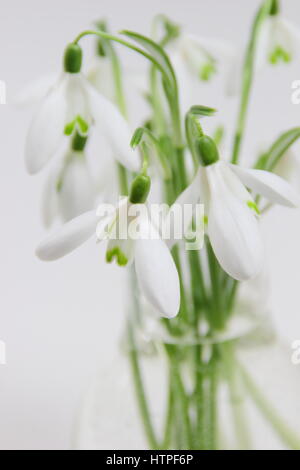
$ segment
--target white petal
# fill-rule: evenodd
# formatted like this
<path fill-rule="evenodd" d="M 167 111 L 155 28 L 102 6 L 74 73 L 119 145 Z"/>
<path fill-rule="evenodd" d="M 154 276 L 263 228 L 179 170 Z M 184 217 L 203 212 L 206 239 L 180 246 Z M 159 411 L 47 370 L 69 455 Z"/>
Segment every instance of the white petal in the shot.
<path fill-rule="evenodd" d="M 206 53 L 210 55 L 213 59 L 220 60 L 228 61 L 235 55 L 235 51 L 233 46 L 229 43 L 223 40 L 224 39 L 201 37 L 190 34 L 184 34 L 184 38 L 188 47 L 190 48 L 194 48 L 202 50 Z"/>
<path fill-rule="evenodd" d="M 125 238 L 127 235 L 128 204 L 128 197 L 122 197 L 116 205 L 104 203 L 100 203 L 97 209 L 97 216 L 99 220 L 98 225 L 97 223 L 96 233 L 98 241 L 101 241 L 107 238 L 113 238 L 117 239 L 121 230 Z M 125 228 L 121 226 L 125 221 Z"/>
<path fill-rule="evenodd" d="M 67 155 L 67 163 L 62 175 L 61 186 L 58 192 L 58 197 L 62 218 L 66 222 L 83 213 L 92 209 L 95 201 L 95 194 L 93 185 L 93 181 L 89 173 L 84 155 L 80 152 L 74 152 Z"/>
<path fill-rule="evenodd" d="M 42 169 L 58 149 L 64 135 L 64 130 L 67 107 L 65 96 L 65 85 L 63 80 L 60 80 L 56 86 L 50 91 L 44 100 L 39 110 L 33 120 L 27 138 L 25 152 L 26 165 L 29 173 L 33 174 Z"/>
<path fill-rule="evenodd" d="M 93 61 L 88 71 L 87 78 L 96 89 L 104 96 L 109 99 L 113 99 L 115 90 L 114 89 L 111 60 L 105 57 L 96 56 Z"/>
<path fill-rule="evenodd" d="M 67 104 L 67 108 L 66 125 L 72 122 L 79 116 L 83 119 L 88 126 L 90 126 L 92 122 L 92 116 L 89 107 L 89 102 L 86 90 L 86 79 L 82 74 L 78 73 L 78 74 L 67 73 L 64 75 L 65 87 L 65 92 Z M 77 126 L 77 130 L 82 133 L 82 129 Z"/>
<path fill-rule="evenodd" d="M 93 179 L 96 192 L 106 196 L 102 198 L 108 202 L 117 199 L 119 193 L 118 182 L 116 171 L 116 163 L 113 157 L 112 151 L 108 143 L 104 137 L 99 135 L 98 129 L 93 129 L 89 137 L 85 153 L 89 169 Z"/>
<path fill-rule="evenodd" d="M 114 157 L 123 165 L 130 170 L 136 172 L 140 171 L 141 164 L 138 152 L 130 148 L 130 143 L 132 135 L 128 124 L 115 105 L 101 95 L 86 81 L 86 89 L 88 96 L 90 109 L 96 125 L 101 133 L 106 137 L 110 144 L 114 154 Z"/>
<path fill-rule="evenodd" d="M 255 277 L 260 271 L 262 267 L 263 257 L 263 248 L 258 223 L 254 215 L 245 203 L 239 200 L 227 186 L 222 174 L 218 165 L 211 165 L 205 170 L 207 171 L 211 194 L 208 219 L 208 232 L 211 244 L 215 254 L 220 264 L 225 271 L 234 278 L 238 280 L 246 280 Z"/>
<path fill-rule="evenodd" d="M 58 176 L 58 171 L 52 171 L 47 177 L 43 191 L 42 196 L 42 202 L 41 206 L 42 218 L 43 223 L 46 228 L 50 228 L 55 219 L 58 215 L 58 203 L 57 196 L 56 187 Z"/>
<path fill-rule="evenodd" d="M 39 245 L 36 251 L 36 255 L 42 260 L 47 261 L 55 260 L 66 255 L 74 250 L 90 238 L 95 232 L 97 220 L 95 211 L 90 211 L 83 214 L 68 222 L 57 232 L 53 235 L 49 236 L 46 240 Z"/>
<path fill-rule="evenodd" d="M 52 74 L 48 75 L 42 76 L 36 80 L 25 85 L 15 97 L 13 101 L 18 105 L 29 105 L 43 99 L 47 94 L 53 85 L 53 83 L 57 83 L 57 74 Z"/>
<path fill-rule="evenodd" d="M 177 315 L 180 305 L 180 289 L 179 278 L 175 264 L 170 252 L 165 243 L 157 235 L 157 239 L 138 239 L 135 243 L 135 267 L 139 284 L 142 292 L 146 299 L 159 311 L 161 315 L 168 318 L 172 318 Z M 155 228 L 149 226 L 150 222 L 145 217 L 141 222 L 141 231 L 155 233 Z"/>
<path fill-rule="evenodd" d="M 250 201 L 254 202 L 251 195 L 237 175 L 232 171 L 231 166 L 227 163 L 220 161 L 216 164 L 219 165 L 220 170 L 228 188 L 239 200 L 247 204 Z"/>
<path fill-rule="evenodd" d="M 276 29 L 277 29 L 276 33 L 276 37 L 277 43 L 283 47 L 287 52 L 293 54 L 299 51 L 300 41 L 300 32 L 299 28 L 295 26 L 283 17 L 278 16 L 277 20 Z"/>
<path fill-rule="evenodd" d="M 266 18 L 261 27 L 258 44 L 256 50 L 254 66 L 257 72 L 265 65 L 267 60 L 268 60 L 268 56 L 270 48 L 270 44 L 272 35 L 272 31 L 274 26 L 274 18 L 270 17 Z"/>
<path fill-rule="evenodd" d="M 298 207 L 300 204 L 300 199 L 298 194 L 289 183 L 275 174 L 267 171 L 254 169 L 245 169 L 235 165 L 231 165 L 232 169 L 246 186 L 270 200 L 271 202 L 290 207 Z"/>

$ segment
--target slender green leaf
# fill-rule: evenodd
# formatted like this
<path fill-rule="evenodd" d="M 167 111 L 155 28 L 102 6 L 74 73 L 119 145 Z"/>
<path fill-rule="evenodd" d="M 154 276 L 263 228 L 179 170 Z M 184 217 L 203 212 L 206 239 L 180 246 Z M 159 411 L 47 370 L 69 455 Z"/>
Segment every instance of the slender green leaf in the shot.
<path fill-rule="evenodd" d="M 255 165 L 256 168 L 265 169 L 265 170 L 272 171 L 294 142 L 300 138 L 300 127 L 297 127 L 285 132 L 274 142 L 269 151 L 259 157 L 259 158 Z"/>
<path fill-rule="evenodd" d="M 159 63 L 162 70 L 164 71 L 168 84 L 172 86 L 172 88 L 176 88 L 177 84 L 176 83 L 176 77 L 172 66 L 168 56 L 160 45 L 153 41 L 149 38 L 137 33 L 130 31 L 125 30 L 120 33 L 134 40 L 146 50 L 155 59 L 157 63 Z"/>
<path fill-rule="evenodd" d="M 201 116 L 211 116 L 216 113 L 216 109 L 200 105 L 195 105 L 190 108 L 189 113 L 194 115 Z"/>

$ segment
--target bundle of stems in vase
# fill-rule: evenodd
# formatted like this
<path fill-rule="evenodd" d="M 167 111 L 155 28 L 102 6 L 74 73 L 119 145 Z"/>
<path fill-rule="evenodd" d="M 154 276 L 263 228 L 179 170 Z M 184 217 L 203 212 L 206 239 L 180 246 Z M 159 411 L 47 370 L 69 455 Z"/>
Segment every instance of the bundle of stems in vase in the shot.
<path fill-rule="evenodd" d="M 281 15 L 279 2 L 266 0 L 261 5 L 255 17 L 239 75 L 239 55 L 221 41 L 211 41 L 183 33 L 181 28 L 162 15 L 153 21 L 153 39 L 128 30 L 113 36 L 102 21 L 93 29 L 82 32 L 65 49 L 62 75 L 46 95 L 30 127 L 26 144 L 26 163 L 30 173 L 37 173 L 56 154 L 64 141 L 68 143 L 68 149 L 48 178 L 43 205 L 45 222 L 49 226 L 56 217 L 66 222 L 38 246 L 36 255 L 43 260 L 50 261 L 66 255 L 95 234 L 98 241 L 108 240 L 106 260 L 124 267 L 131 265 L 132 290 L 132 313 L 128 322 L 128 349 L 137 400 L 150 448 L 217 449 L 223 446 L 218 417 L 219 390 L 226 382 L 234 399 L 241 384 L 250 394 L 288 448 L 300 448 L 299 440 L 268 404 L 237 360 L 233 343 L 216 339 L 225 332 L 236 315 L 240 285 L 259 276 L 264 266 L 264 252 L 259 219 L 275 204 L 297 208 L 300 198 L 289 183 L 279 176 L 279 166 L 286 159 L 290 147 L 300 136 L 298 127 L 283 132 L 267 151 L 257 157 L 250 169 L 241 165 L 242 147 L 253 80 L 263 66 L 293 61 L 297 35 L 294 29 Z M 213 135 L 206 132 L 206 121 L 215 119 L 216 110 L 197 103 L 185 110 L 181 94 L 188 85 L 180 79 L 181 70 L 207 85 L 222 69 L 223 64 L 232 85 L 235 81 L 240 97 L 237 121 L 231 152 L 224 152 L 222 140 L 223 128 L 217 127 Z M 158 432 L 154 427 L 143 378 L 137 332 L 149 310 L 159 318 L 162 332 L 160 342 L 166 359 L 168 376 L 167 405 L 164 428 Z M 133 51 L 149 64 L 149 76 L 143 90 L 148 114 L 135 130 L 130 127 L 124 79 L 133 80 L 121 64 L 115 44 Z M 93 155 L 99 162 L 99 174 L 91 173 L 88 156 L 90 141 L 99 135 L 105 137 L 111 158 Z M 237 439 L 240 448 L 252 447 L 242 407 L 233 405 Z M 82 71 L 82 39 L 91 35 L 97 40 L 96 57 L 87 77 Z M 116 179 L 119 185 L 119 199 L 111 190 Z"/>

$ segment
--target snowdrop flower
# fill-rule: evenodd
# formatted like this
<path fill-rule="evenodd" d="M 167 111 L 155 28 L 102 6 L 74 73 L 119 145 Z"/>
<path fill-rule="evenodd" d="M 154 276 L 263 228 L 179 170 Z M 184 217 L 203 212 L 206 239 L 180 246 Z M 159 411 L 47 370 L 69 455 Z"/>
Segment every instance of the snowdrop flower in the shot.
<path fill-rule="evenodd" d="M 50 89 L 53 87 L 53 83 L 57 82 L 58 74 L 46 74 L 48 75 L 43 75 L 32 81 L 24 85 L 20 91 L 16 95 L 14 98 L 14 104 L 21 106 L 27 106 L 38 102 L 45 98 Z"/>
<path fill-rule="evenodd" d="M 294 58 L 296 53 L 298 53 L 300 45 L 300 30 L 284 18 L 282 16 L 279 11 L 278 1 L 274 0 L 270 14 L 262 26 L 262 29 L 258 46 L 257 56 L 256 60 L 258 68 L 262 67 L 266 62 L 268 62 L 274 65 L 280 62 L 288 63 Z"/>
<path fill-rule="evenodd" d="M 215 39 L 210 39 L 198 37 L 194 35 L 184 33 L 179 37 L 176 49 L 184 66 L 188 68 L 191 73 L 203 81 L 209 81 L 218 71 L 220 64 L 224 65 L 229 60 L 230 62 L 233 58 L 233 51 L 231 47 L 223 41 Z"/>
<path fill-rule="evenodd" d="M 65 155 L 62 164 L 48 175 L 42 198 L 42 215 L 44 224 L 47 228 L 50 227 L 56 218 L 60 218 L 62 221 L 66 222 L 83 213 L 93 208 L 95 203 L 96 193 L 95 183 L 90 173 L 84 149 L 86 142 L 86 138 L 76 133 L 72 143 L 72 147 Z"/>
<path fill-rule="evenodd" d="M 257 218 L 259 211 L 252 197 L 246 187 L 265 197 L 271 202 L 290 207 L 297 207 L 300 202 L 299 196 L 288 183 L 277 175 L 266 171 L 254 169 L 247 169 L 219 160 L 218 150 L 213 140 L 207 136 L 199 138 L 199 150 L 204 167 L 200 168 L 191 184 L 177 199 L 176 204 L 195 204 L 199 201 L 205 205 L 205 221 L 207 225 L 207 232 L 216 257 L 224 270 L 234 278 L 241 281 L 253 278 L 261 271 L 263 259 L 263 246 Z"/>
<path fill-rule="evenodd" d="M 91 63 L 87 73 L 87 77 L 90 82 L 101 94 L 107 98 L 112 101 L 114 100 L 115 90 L 114 83 L 112 77 L 112 68 L 111 61 L 108 57 L 104 56 L 96 55 L 93 59 Z"/>
<path fill-rule="evenodd" d="M 132 171 L 138 171 L 140 167 L 139 155 L 130 149 L 130 130 L 127 123 L 118 110 L 111 102 L 99 93 L 80 72 L 82 61 L 82 49 L 76 44 L 70 44 L 66 49 L 64 60 L 64 72 L 48 93 L 33 120 L 27 137 L 25 154 L 27 168 L 30 173 L 35 173 L 42 169 L 58 150 L 63 139 L 64 135 L 71 135 L 76 131 L 82 135 L 86 135 L 91 126 L 95 125 L 108 140 L 114 152 L 115 157 L 119 162 Z"/>
<path fill-rule="evenodd" d="M 229 85 L 235 61 L 235 54 L 233 48 L 222 40 L 204 38 L 189 34 L 182 33 L 174 43 L 170 46 L 169 51 L 170 57 L 181 85 L 182 90 L 181 102 L 188 101 L 186 88 L 193 88 L 192 83 L 188 83 L 191 79 L 196 78 L 205 83 L 209 82 L 218 73 L 223 69 L 225 76 L 225 90 L 227 94 L 230 85 Z"/>
<path fill-rule="evenodd" d="M 147 301 L 165 317 L 171 318 L 178 314 L 180 303 L 180 291 L 179 278 L 175 264 L 167 246 L 161 239 L 157 230 L 150 219 L 145 204 L 150 188 L 150 178 L 140 173 L 133 182 L 129 197 L 122 198 L 116 207 L 105 208 L 105 215 L 100 207 L 96 214 L 92 211 L 87 212 L 65 224 L 58 233 L 47 238 L 37 249 L 37 255 L 41 260 L 49 261 L 57 259 L 71 252 L 92 236 L 96 232 L 98 241 L 109 238 L 106 256 L 108 262 L 116 260 L 117 264 L 124 266 L 134 261 L 137 277 L 141 291 Z M 137 231 L 132 232 L 132 227 L 136 227 Z"/>

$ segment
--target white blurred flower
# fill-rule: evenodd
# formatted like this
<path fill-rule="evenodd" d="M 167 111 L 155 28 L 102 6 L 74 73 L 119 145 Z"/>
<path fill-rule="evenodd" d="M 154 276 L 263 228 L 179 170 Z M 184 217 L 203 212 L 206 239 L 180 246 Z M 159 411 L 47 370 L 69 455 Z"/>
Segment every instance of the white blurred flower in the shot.
<path fill-rule="evenodd" d="M 47 177 L 42 199 L 42 216 L 45 227 L 49 228 L 57 218 L 66 222 L 94 207 L 96 194 L 95 185 L 87 164 L 85 153 L 82 151 L 69 150 L 66 155 L 61 166 L 50 173 Z"/>
<path fill-rule="evenodd" d="M 287 20 L 279 13 L 273 15 L 269 15 L 263 24 L 258 44 L 256 60 L 256 67 L 259 69 L 267 63 L 275 65 L 281 62 L 286 63 L 290 62 L 299 53 L 300 41 L 300 30 Z"/>
<path fill-rule="evenodd" d="M 87 74 L 87 78 L 92 85 L 104 96 L 113 102 L 115 95 L 115 89 L 112 71 L 111 61 L 108 57 L 104 56 L 96 55 L 92 60 L 89 67 Z"/>
<path fill-rule="evenodd" d="M 227 92 L 236 58 L 234 48 L 223 40 L 204 38 L 189 34 L 183 33 L 169 46 L 169 52 L 171 60 L 181 82 L 181 87 L 192 85 L 187 83 L 188 76 L 195 77 L 203 82 L 209 82 L 214 76 L 222 71 L 224 73 L 225 91 Z"/>

